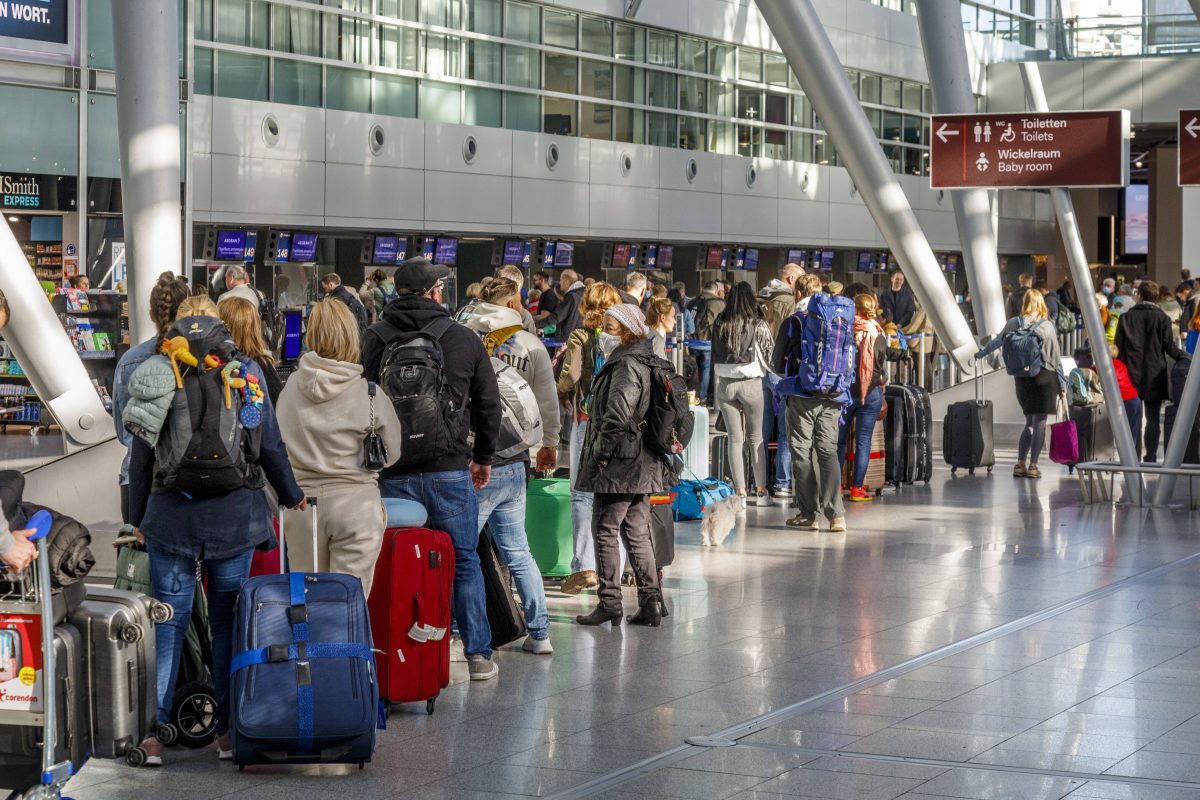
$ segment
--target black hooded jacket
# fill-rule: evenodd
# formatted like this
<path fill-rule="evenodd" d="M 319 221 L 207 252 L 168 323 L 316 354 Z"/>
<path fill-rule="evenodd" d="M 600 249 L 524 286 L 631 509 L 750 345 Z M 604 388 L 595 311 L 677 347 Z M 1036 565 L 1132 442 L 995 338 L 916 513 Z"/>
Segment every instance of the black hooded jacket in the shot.
<path fill-rule="evenodd" d="M 495 449 L 503 411 L 494 370 L 480 337 L 467 328 L 456 323 L 439 340 L 444 360 L 444 377 L 450 387 L 467 400 L 463 413 L 469 417 L 470 428 L 475 434 L 473 449 L 465 440 L 454 443 L 453 449 L 440 455 L 428 463 L 413 467 L 391 467 L 383 471 L 382 476 L 465 470 L 469 461 L 485 465 L 495 462 Z M 437 318 L 449 316 L 448 312 L 432 299 L 404 294 L 390 304 L 381 312 L 383 321 L 405 332 L 420 330 Z M 387 345 L 385 328 L 377 323 L 364 336 L 362 357 L 365 377 L 372 382 L 379 382 L 382 358 Z"/>

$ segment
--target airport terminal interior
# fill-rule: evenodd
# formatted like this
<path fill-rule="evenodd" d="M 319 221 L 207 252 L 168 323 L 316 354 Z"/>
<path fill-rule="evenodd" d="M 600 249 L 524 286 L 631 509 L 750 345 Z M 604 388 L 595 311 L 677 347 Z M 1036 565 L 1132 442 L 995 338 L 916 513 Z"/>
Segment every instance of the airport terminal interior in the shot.
<path fill-rule="evenodd" d="M 1200 369 L 1191 369 L 1200 325 L 1200 0 L 8 0 L 0 8 L 0 501 L 0 785 L 7 800 L 641 798 L 764 800 L 1200 800 Z M 278 511 L 315 496 L 313 525 L 374 526 L 382 548 L 343 562 L 356 603 L 343 639 L 319 640 L 318 575 L 281 577 L 279 555 L 242 552 L 232 593 L 217 551 Z M 469 397 L 450 389 L 467 349 L 438 347 L 437 432 L 455 453 L 418 460 L 425 408 L 394 387 L 433 361 L 395 363 L 401 311 L 420 303 L 482 335 Z M 221 368 L 199 419 L 218 418 L 257 481 L 194 497 L 163 464 L 185 429 L 190 387 Z M 286 414 L 274 394 L 307 392 L 314 364 L 346 362 L 371 422 L 413 449 L 323 443 L 320 410 Z M 255 333 L 221 357 L 188 351 L 188 330 L 156 327 L 158 301 L 174 292 L 201 317 L 243 297 Z M 155 661 L 179 650 L 164 594 L 188 588 L 194 560 L 214 624 L 189 616 L 203 679 Z M 610 469 L 627 452 L 598 434 L 615 397 L 635 385 L 646 409 L 628 470 Z M 493 460 L 491 492 L 510 477 L 517 517 L 471 520 L 468 545 L 453 524 L 488 488 L 474 459 Z M 297 452 L 352 460 L 373 500 L 350 509 Z M 131 380 L 156 363 L 170 393 L 156 427 L 130 418 Z M 155 524 L 188 529 L 219 510 L 221 529 L 192 556 L 155 543 Z M 150 592 L 119 613 L 146 618 L 107 635 L 94 625 L 115 584 Z M 368 706 L 368 731 L 338 739 L 321 726 L 357 705 Z M 355 339 L 329 356 L 320 330 L 340 313 Z M 39 546 L 23 540 L 41 519 L 10 495 L 60 514 Z M 252 738 L 247 725 L 278 713 L 283 738 Z M 495 653 L 467 652 L 483 609 Z M 677 425 L 655 451 L 651 414 Z M 408 548 L 436 580 L 401 572 Z M 543 594 L 548 634 L 526 595 Z"/>

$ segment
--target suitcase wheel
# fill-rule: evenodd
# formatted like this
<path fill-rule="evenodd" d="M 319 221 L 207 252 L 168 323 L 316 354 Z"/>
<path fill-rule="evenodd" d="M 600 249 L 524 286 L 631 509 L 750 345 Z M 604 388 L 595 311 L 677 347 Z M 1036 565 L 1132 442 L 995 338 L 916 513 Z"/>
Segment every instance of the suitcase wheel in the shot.
<path fill-rule="evenodd" d="M 163 745 L 168 746 L 173 745 L 178 738 L 179 733 L 177 728 L 172 723 L 160 723 L 155 730 L 155 736 Z"/>
<path fill-rule="evenodd" d="M 360 771 L 364 770 L 365 768 L 365 762 L 359 761 L 358 763 L 358 767 Z"/>
<path fill-rule="evenodd" d="M 976 470 L 972 467 L 973 468 L 969 468 L 968 474 L 971 476 L 974 476 Z"/>
<path fill-rule="evenodd" d="M 174 618 L 174 609 L 170 604 L 155 601 L 151 606 L 150 611 L 150 616 L 153 622 L 157 624 L 163 624 Z"/>
<path fill-rule="evenodd" d="M 124 642 L 132 644 L 141 641 L 144 636 L 144 631 L 141 625 L 135 624 L 127 624 L 121 630 L 121 636 Z"/>
<path fill-rule="evenodd" d="M 433 715 L 435 708 L 436 696 L 435 698 L 431 698 L 426 701 L 426 711 L 427 715 Z"/>
<path fill-rule="evenodd" d="M 135 747 L 128 750 L 125 755 L 126 762 L 130 767 L 139 768 L 145 764 L 147 757 L 145 750 L 140 747 Z"/>
<path fill-rule="evenodd" d="M 990 475 L 993 471 L 993 466 L 988 466 L 987 469 L 987 474 L 989 474 Z"/>
<path fill-rule="evenodd" d="M 952 466 L 951 469 L 951 476 L 955 476 L 957 472 L 957 467 Z"/>

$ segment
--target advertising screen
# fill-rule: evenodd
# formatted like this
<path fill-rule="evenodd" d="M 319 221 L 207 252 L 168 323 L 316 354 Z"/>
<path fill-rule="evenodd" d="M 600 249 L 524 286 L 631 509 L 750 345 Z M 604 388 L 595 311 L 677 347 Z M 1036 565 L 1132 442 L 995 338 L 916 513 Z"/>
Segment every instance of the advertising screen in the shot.
<path fill-rule="evenodd" d="M 673 246 L 669 245 L 661 245 L 658 250 L 657 267 L 661 270 L 668 270 L 672 269 L 673 263 Z"/>
<path fill-rule="evenodd" d="M 283 354 L 285 359 L 294 360 L 301 356 L 302 346 L 302 314 L 298 311 L 289 311 L 284 314 L 285 325 Z"/>
<path fill-rule="evenodd" d="M 709 269 L 720 269 L 723 265 L 723 251 L 721 247 L 714 246 L 709 248 L 707 253 L 706 266 Z"/>
<path fill-rule="evenodd" d="M 554 256 L 554 266 L 559 267 L 569 267 L 573 266 L 574 243 L 566 242 L 558 242 L 555 249 Z"/>
<path fill-rule="evenodd" d="M 526 240 L 523 244 L 523 248 L 521 260 L 521 265 L 526 267 L 531 266 L 534 247 L 534 242 Z"/>
<path fill-rule="evenodd" d="M 630 263 L 630 257 L 631 245 L 627 243 L 621 244 L 613 244 L 612 266 L 615 268 L 628 268 Z"/>
<path fill-rule="evenodd" d="M 372 264 L 381 265 L 392 265 L 396 263 L 400 251 L 399 242 L 399 237 L 395 236 L 376 236 L 374 242 L 372 260 Z"/>
<path fill-rule="evenodd" d="M 820 267 L 821 271 L 831 272 L 833 268 L 834 251 L 826 250 L 821 252 Z"/>
<path fill-rule="evenodd" d="M 68 40 L 68 17 L 71 12 L 67 0 L 15 0 L 0 4 L 0 36 L 60 44 L 66 44 Z"/>
<path fill-rule="evenodd" d="M 947 262 L 946 271 L 949 273 L 954 273 L 957 271 L 958 259 L 958 255 L 952 255 L 948 257 Z"/>
<path fill-rule="evenodd" d="M 1144 255 L 1148 253 L 1149 224 L 1149 193 L 1147 184 L 1134 184 L 1124 189 L 1124 214 L 1123 219 L 1124 235 L 1124 254 L 1139 254 Z"/>
<path fill-rule="evenodd" d="M 215 259 L 221 261 L 236 261 L 240 262 L 244 261 L 245 241 L 245 233 L 241 231 L 218 231 L 217 236 Z"/>
<path fill-rule="evenodd" d="M 293 234 L 292 241 L 291 261 L 296 262 L 315 262 L 318 238 L 317 233 L 297 232 Z"/>
<path fill-rule="evenodd" d="M 438 238 L 436 241 L 434 263 L 443 265 L 452 266 L 456 265 L 457 255 L 457 248 L 458 240 L 454 238 Z"/>
<path fill-rule="evenodd" d="M 749 271 L 755 271 L 758 269 L 759 259 L 759 250 L 754 248 L 747 248 L 745 252 L 745 264 L 744 268 Z"/>
<path fill-rule="evenodd" d="M 525 243 L 519 240 L 510 240 L 505 242 L 502 261 L 502 265 L 521 265 L 523 261 L 523 257 L 525 250 Z"/>
<path fill-rule="evenodd" d="M 290 262 L 292 238 L 293 234 L 289 232 L 283 232 L 278 235 L 275 260 L 278 263 L 285 263 Z"/>

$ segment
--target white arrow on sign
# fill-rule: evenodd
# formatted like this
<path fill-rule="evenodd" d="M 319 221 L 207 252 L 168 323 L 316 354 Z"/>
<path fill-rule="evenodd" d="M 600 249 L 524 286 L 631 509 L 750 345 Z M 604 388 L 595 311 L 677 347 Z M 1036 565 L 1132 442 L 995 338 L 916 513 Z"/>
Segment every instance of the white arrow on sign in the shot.
<path fill-rule="evenodd" d="M 1200 118 L 1194 117 L 1186 124 L 1185 128 L 1186 132 L 1194 139 L 1200 136 Z"/>
<path fill-rule="evenodd" d="M 960 130 L 950 129 L 947 123 L 943 122 L 940 127 L 936 132 L 936 134 L 943 143 L 948 143 L 948 136 L 956 136 L 960 134 Z"/>

